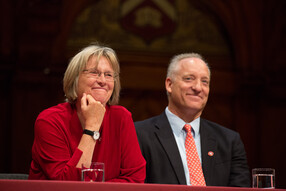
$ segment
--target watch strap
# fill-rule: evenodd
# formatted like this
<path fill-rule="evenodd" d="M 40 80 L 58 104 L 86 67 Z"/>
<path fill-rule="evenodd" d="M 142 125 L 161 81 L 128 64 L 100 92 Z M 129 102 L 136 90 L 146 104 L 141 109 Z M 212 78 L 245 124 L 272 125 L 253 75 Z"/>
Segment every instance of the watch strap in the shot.
<path fill-rule="evenodd" d="M 83 134 L 86 134 L 92 136 L 94 135 L 94 131 L 91 131 L 87 129 L 84 129 L 83 132 Z"/>

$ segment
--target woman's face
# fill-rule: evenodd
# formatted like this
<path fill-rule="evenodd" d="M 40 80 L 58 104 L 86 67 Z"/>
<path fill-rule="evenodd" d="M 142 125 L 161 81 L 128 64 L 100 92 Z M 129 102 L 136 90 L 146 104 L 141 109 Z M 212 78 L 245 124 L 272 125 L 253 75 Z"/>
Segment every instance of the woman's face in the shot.
<path fill-rule="evenodd" d="M 100 101 L 105 107 L 106 104 L 109 100 L 113 92 L 114 86 L 114 80 L 110 80 L 110 74 L 114 76 L 114 72 L 112 67 L 108 60 L 108 59 L 103 56 L 98 60 L 98 65 L 96 62 L 96 57 L 92 56 L 91 56 L 87 62 L 85 70 L 79 75 L 78 86 L 78 101 L 80 101 L 83 94 L 84 93 L 92 95 L 92 96 L 96 101 Z"/>

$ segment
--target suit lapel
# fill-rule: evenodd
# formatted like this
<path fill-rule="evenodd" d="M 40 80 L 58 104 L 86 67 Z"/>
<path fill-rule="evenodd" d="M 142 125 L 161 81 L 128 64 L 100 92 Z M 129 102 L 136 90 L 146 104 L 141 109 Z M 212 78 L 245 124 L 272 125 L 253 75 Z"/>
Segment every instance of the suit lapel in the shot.
<path fill-rule="evenodd" d="M 156 128 L 159 130 L 155 132 L 166 153 L 175 172 L 177 177 L 180 184 L 186 184 L 186 180 L 183 166 L 179 151 L 171 128 L 165 113 L 164 111 L 159 117 L 159 118 L 156 124 Z"/>
<path fill-rule="evenodd" d="M 216 153 L 217 151 L 217 145 L 215 137 L 213 136 L 211 132 L 212 130 L 210 126 L 201 118 L 200 127 L 201 146 L 202 158 L 202 166 L 204 175 L 206 182 L 207 185 L 212 185 L 213 179 L 212 173 L 214 169 Z"/>

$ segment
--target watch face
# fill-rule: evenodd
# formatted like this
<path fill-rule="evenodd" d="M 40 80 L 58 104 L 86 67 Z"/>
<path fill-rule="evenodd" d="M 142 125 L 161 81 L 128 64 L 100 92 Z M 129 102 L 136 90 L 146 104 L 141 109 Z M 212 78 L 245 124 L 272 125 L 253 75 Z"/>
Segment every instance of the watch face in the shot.
<path fill-rule="evenodd" d="M 94 132 L 93 138 L 96 140 L 98 140 L 100 136 L 100 134 L 97 130 L 96 132 Z"/>

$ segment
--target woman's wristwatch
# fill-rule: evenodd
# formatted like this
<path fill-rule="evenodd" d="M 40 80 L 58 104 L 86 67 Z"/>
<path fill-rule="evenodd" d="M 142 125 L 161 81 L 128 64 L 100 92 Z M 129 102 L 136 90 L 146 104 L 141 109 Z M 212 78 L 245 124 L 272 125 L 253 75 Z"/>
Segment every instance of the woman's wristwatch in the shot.
<path fill-rule="evenodd" d="M 86 134 L 92 136 L 94 140 L 98 140 L 100 137 L 100 132 L 98 131 L 92 131 L 85 129 L 83 130 L 83 134 Z"/>

